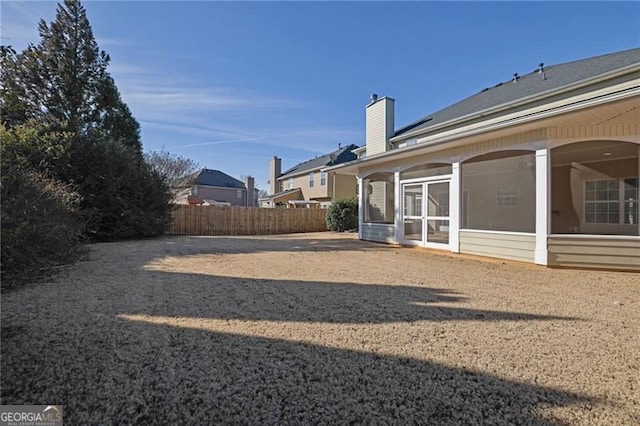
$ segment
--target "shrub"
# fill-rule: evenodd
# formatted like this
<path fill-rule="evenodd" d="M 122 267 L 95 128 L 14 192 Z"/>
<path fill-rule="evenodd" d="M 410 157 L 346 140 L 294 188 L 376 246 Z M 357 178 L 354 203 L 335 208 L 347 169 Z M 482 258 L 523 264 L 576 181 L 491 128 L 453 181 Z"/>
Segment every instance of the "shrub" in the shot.
<path fill-rule="evenodd" d="M 81 227 L 76 216 L 76 210 L 79 200 L 78 194 L 70 187 L 40 172 L 26 168 L 16 168 L 6 163 L 6 159 L 3 155 L 3 161 L 1 184 L 2 209 L 0 213 L 1 233 L 2 231 L 1 246 L 2 289 L 6 289 L 45 273 L 54 266 L 69 263 L 77 259 L 80 252 Z"/>
<path fill-rule="evenodd" d="M 358 200 L 355 196 L 354 198 L 342 199 L 334 201 L 329 207 L 327 211 L 326 218 L 327 227 L 331 230 L 340 232 L 350 230 L 358 229 Z"/>
<path fill-rule="evenodd" d="M 42 274 L 53 266 L 72 262 L 80 253 L 80 241 L 82 228 L 77 218 L 77 208 L 81 199 L 72 186 L 54 178 L 49 171 L 51 164 L 61 157 L 66 139 L 65 135 L 57 134 L 44 135 L 33 123 L 7 130 L 4 126 L 0 126 L 0 162 L 1 166 L 0 193 L 2 208 L 0 212 L 2 288 L 6 289 L 18 283 Z"/>
<path fill-rule="evenodd" d="M 86 234 L 91 240 L 104 241 L 157 236 L 163 234 L 170 221 L 170 192 L 166 183 L 159 174 L 150 167 L 139 154 L 117 142 L 105 139 L 85 142 L 72 158 L 73 175 L 69 180 L 75 182 L 78 190 L 82 197 L 81 214 L 86 225 Z"/>

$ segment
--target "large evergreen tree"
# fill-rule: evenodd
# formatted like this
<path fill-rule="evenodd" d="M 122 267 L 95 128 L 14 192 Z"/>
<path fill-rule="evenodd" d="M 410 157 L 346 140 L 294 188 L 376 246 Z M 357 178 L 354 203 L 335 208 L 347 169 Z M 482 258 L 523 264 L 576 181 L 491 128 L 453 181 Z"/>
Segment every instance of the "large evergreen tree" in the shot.
<path fill-rule="evenodd" d="M 0 105 L 3 122 L 8 125 L 20 124 L 30 118 L 36 119 L 57 131 L 70 131 L 79 137 L 89 136 L 96 131 L 105 132 L 125 145 L 141 152 L 139 125 L 122 99 L 113 80 L 107 70 L 111 58 L 106 52 L 99 50 L 84 8 L 79 1 L 65 0 L 63 5 L 59 4 L 55 20 L 49 25 L 42 19 L 39 24 L 40 42 L 36 45 L 31 45 L 18 55 L 11 55 L 11 51 L 3 52 L 5 64 L 2 79 L 2 99 Z"/>
<path fill-rule="evenodd" d="M 0 80 L 0 116 L 4 125 L 10 129 L 36 123 L 40 136 L 33 140 L 43 144 L 34 150 L 50 149 L 45 144 L 54 144 L 58 155 L 46 164 L 48 174 L 62 183 L 72 185 L 81 196 L 79 216 L 85 219 L 84 228 L 90 237 L 98 239 L 109 239 L 156 235 L 162 233 L 169 217 L 169 190 L 159 175 L 145 162 L 142 154 L 139 125 L 122 99 L 114 81 L 107 70 L 110 60 L 109 56 L 98 48 L 84 7 L 76 0 L 65 0 L 57 9 L 55 20 L 48 25 L 43 19 L 39 24 L 40 42 L 36 45 L 30 45 L 18 55 L 10 46 L 1 49 L 2 73 Z M 46 133 L 66 135 L 64 139 L 47 138 Z M 28 155 L 24 158 L 38 159 L 38 155 Z M 43 164 L 32 164 L 36 169 Z"/>

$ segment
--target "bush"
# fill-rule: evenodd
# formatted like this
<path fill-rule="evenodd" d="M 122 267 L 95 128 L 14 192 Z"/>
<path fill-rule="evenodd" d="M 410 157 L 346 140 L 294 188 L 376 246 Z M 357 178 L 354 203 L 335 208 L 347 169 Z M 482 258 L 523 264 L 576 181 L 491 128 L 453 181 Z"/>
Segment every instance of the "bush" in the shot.
<path fill-rule="evenodd" d="M 3 169 L 2 182 L 2 209 L 0 213 L 2 233 L 1 245 L 2 279 L 2 287 L 7 288 L 20 281 L 29 279 L 42 274 L 47 268 L 75 261 L 80 251 L 81 228 L 75 215 L 79 197 L 68 186 L 35 171 L 20 171 L 13 173 L 6 173 Z"/>
<path fill-rule="evenodd" d="M 42 166 L 39 170 L 29 162 L 34 159 L 23 157 L 24 147 L 35 143 L 38 138 L 37 133 L 23 130 L 9 131 L 0 127 L 1 145 L 1 163 L 2 167 L 0 185 L 2 208 L 0 212 L 2 289 L 13 287 L 18 283 L 41 275 L 54 266 L 69 263 L 75 260 L 80 253 L 81 226 L 77 219 L 77 209 L 80 198 L 70 185 L 61 182 L 53 178 L 45 171 L 46 154 L 37 160 Z"/>
<path fill-rule="evenodd" d="M 340 232 L 350 230 L 358 229 L 358 200 L 355 196 L 354 198 L 335 200 L 329 207 L 327 211 L 326 218 L 327 226 L 330 230 Z"/>
<path fill-rule="evenodd" d="M 171 194 L 167 185 L 160 175 L 149 166 L 138 153 L 119 143 L 107 140 L 85 141 L 72 157 L 73 173 L 69 180 L 75 182 L 78 190 L 82 197 L 81 212 L 86 228 L 86 234 L 91 240 L 104 241 L 157 236 L 163 234 L 170 221 L 171 206 L 169 203 Z"/>

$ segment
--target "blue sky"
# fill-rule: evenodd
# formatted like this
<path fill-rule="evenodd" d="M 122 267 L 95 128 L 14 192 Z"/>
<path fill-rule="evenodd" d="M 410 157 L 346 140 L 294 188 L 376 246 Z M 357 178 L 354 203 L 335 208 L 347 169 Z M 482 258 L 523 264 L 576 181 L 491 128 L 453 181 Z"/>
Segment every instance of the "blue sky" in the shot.
<path fill-rule="evenodd" d="M 258 188 L 267 188 L 269 158 L 278 154 L 285 168 L 337 149 L 338 143 L 364 145 L 364 110 L 371 93 L 396 98 L 396 128 L 507 79 L 517 72 L 522 75 L 533 70 L 541 62 L 550 65 L 640 46 L 640 2 L 169 2 L 84 1 L 99 46 L 112 56 L 110 70 L 125 100 L 140 123 L 145 150 L 163 149 L 195 160 L 203 167 L 218 169 L 234 176 L 255 175 Z M 21 49 L 29 42 L 38 43 L 37 23 L 40 18 L 50 21 L 55 17 L 56 2 L 1 2 L 2 43 Z"/>

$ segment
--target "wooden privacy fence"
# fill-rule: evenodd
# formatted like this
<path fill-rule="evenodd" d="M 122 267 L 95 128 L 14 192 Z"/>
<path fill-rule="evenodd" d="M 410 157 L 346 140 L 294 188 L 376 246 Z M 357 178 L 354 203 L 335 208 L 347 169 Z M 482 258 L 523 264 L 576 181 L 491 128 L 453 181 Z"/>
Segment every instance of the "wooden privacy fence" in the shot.
<path fill-rule="evenodd" d="M 175 235 L 199 235 L 206 236 L 239 235 L 258 235 L 311 232 L 327 231 L 325 219 L 326 210 L 316 208 L 312 209 L 281 209 L 250 207 L 231 207 L 188 205 L 177 205 L 173 212 L 173 220 L 166 234 Z"/>

